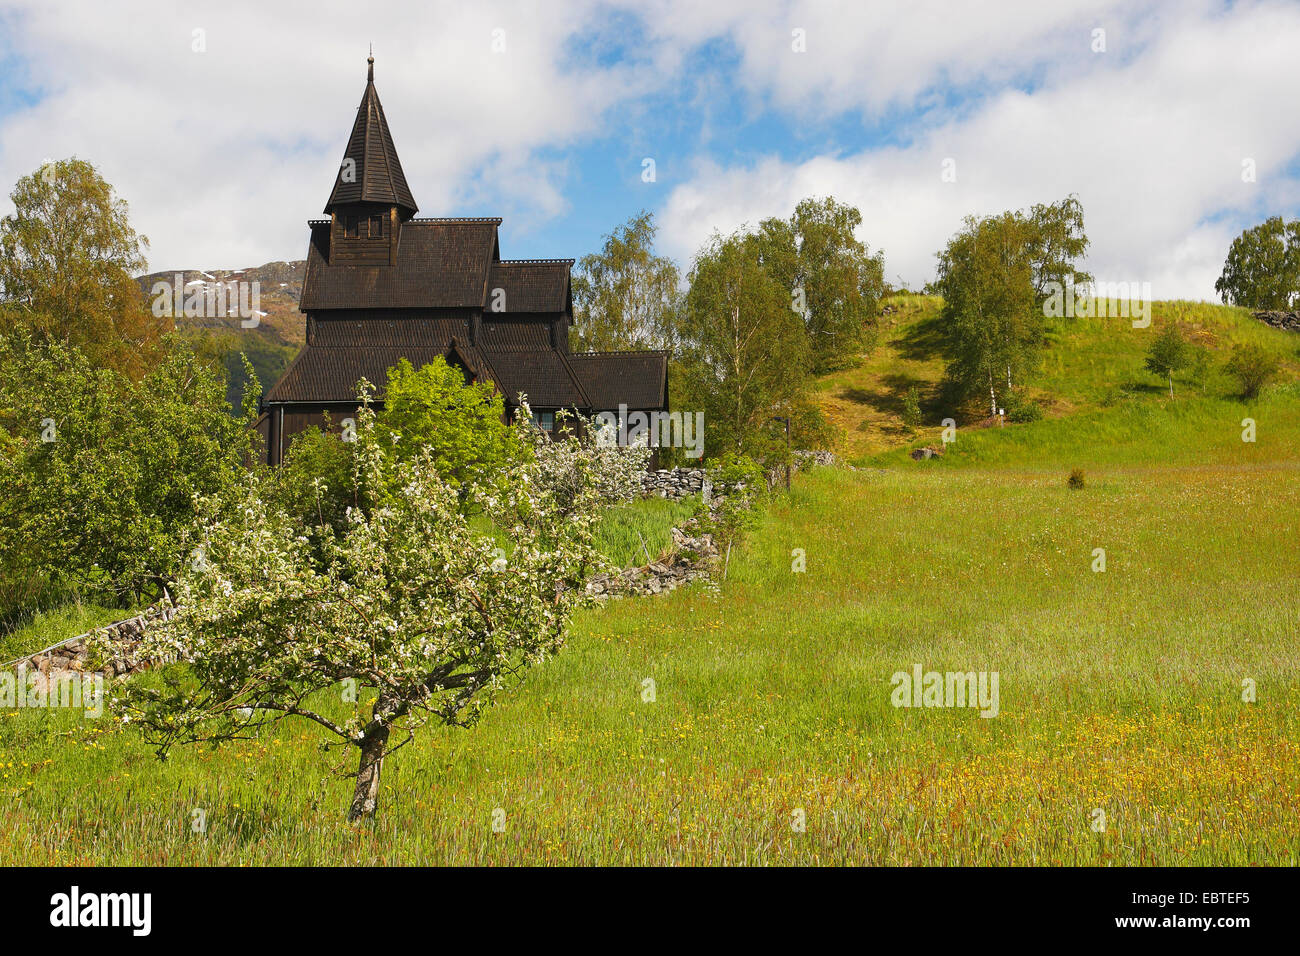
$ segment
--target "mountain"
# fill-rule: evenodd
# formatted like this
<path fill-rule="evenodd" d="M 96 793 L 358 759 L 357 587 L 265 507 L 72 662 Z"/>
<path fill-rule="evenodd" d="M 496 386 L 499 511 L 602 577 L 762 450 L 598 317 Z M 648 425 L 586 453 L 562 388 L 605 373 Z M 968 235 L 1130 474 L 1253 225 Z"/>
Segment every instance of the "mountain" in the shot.
<path fill-rule="evenodd" d="M 239 316 L 206 314 L 198 316 L 178 316 L 178 328 L 224 329 L 244 333 L 252 332 L 265 337 L 274 344 L 301 346 L 304 342 L 305 324 L 298 303 L 305 274 L 305 260 L 282 261 L 236 270 L 209 270 L 181 269 L 150 273 L 136 279 L 152 304 L 157 297 L 153 291 L 157 283 L 167 283 L 168 306 L 174 305 L 174 288 L 179 274 L 183 300 L 213 290 L 217 283 L 243 283 L 256 288 L 260 315 L 256 328 L 243 327 Z M 251 303 L 253 296 L 251 287 L 245 294 Z"/>
<path fill-rule="evenodd" d="M 208 270 L 182 269 L 151 273 L 136 278 L 151 305 L 157 303 L 165 314 L 174 315 L 178 330 L 197 334 L 203 346 L 219 358 L 228 373 L 227 399 L 235 409 L 239 408 L 247 381 L 240 355 L 247 356 L 265 392 L 283 373 L 305 341 L 305 320 L 297 309 L 305 273 L 305 260 L 273 262 L 237 270 Z"/>

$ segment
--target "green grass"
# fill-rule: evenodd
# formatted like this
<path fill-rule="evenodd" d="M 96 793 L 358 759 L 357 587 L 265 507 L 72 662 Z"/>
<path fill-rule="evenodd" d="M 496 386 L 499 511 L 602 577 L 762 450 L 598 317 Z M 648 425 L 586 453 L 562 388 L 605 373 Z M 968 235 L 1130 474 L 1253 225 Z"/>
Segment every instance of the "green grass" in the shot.
<path fill-rule="evenodd" d="M 579 617 L 568 649 L 504 698 L 471 732 L 433 729 L 388 761 L 378 823 L 355 830 L 342 820 L 350 783 L 332 776 L 316 729 L 287 723 L 260 740 L 220 749 L 185 749 L 160 764 L 131 729 L 62 712 L 0 711 L 0 863 L 948 863 L 1295 864 L 1300 858 L 1300 663 L 1295 636 L 1300 625 L 1299 470 L 1294 462 L 1223 467 L 1120 467 L 1093 473 L 1085 491 L 1070 491 L 1058 476 L 1008 470 L 810 472 L 768 511 L 732 563 L 720 597 L 696 588 L 653 599 L 622 601 Z M 890 676 L 916 663 L 933 670 L 988 670 L 1000 673 L 1000 717 L 984 720 L 971 710 L 905 710 L 890 706 Z M 806 549 L 807 573 L 791 572 L 793 548 Z M 205 810 L 207 833 L 191 832 L 192 810 Z M 1258 702 L 1241 701 L 1244 678 L 1256 681 Z M 1096 547 L 1107 549 L 1106 573 L 1091 570 Z M 1108 816 L 1106 833 L 1088 826 L 1098 807 Z M 656 681 L 656 702 L 641 699 L 646 677 Z M 495 809 L 505 811 L 505 832 L 491 828 Z M 801 808 L 807 832 L 789 825 Z"/>
<path fill-rule="evenodd" d="M 840 454 L 850 461 L 871 466 L 903 462 L 910 448 L 941 443 L 942 419 L 953 418 L 960 426 L 958 443 L 948 447 L 949 461 L 970 464 L 1047 466 L 1131 462 L 1274 461 L 1300 438 L 1296 384 L 1300 374 L 1300 336 L 1274 329 L 1255 320 L 1247 310 L 1202 303 L 1153 302 L 1150 328 L 1134 329 L 1130 317 L 1049 319 L 1047 343 L 1027 393 L 1047 410 L 1043 422 L 983 430 L 970 427 L 990 413 L 984 401 L 975 397 L 954 407 L 945 405 L 939 387 L 944 373 L 940 298 L 905 294 L 886 301 L 897 311 L 882 318 L 881 345 L 857 367 L 821 377 L 816 384 L 820 404 L 841 431 Z M 1282 365 L 1280 381 L 1257 402 L 1246 404 L 1233 396 L 1234 384 L 1221 369 L 1234 345 L 1257 344 L 1277 356 Z M 1205 351 L 1205 365 L 1175 376 L 1175 397 L 1169 399 L 1166 382 L 1144 370 L 1144 357 L 1154 339 L 1170 322 L 1176 324 L 1188 340 Z M 913 385 L 921 389 L 924 426 L 912 430 L 902 421 L 903 398 Z M 1242 418 L 1254 416 L 1259 426 L 1254 449 L 1240 449 Z"/>
<path fill-rule="evenodd" d="M 643 565 L 659 557 L 671 545 L 671 527 L 678 526 L 693 514 L 699 502 L 698 495 L 675 501 L 658 498 L 646 498 L 611 506 L 606 510 L 596 531 L 594 544 L 598 552 L 619 568 Z M 480 533 L 493 536 L 499 546 L 509 553 L 512 547 L 508 536 L 483 516 L 477 515 L 471 519 L 471 527 Z"/>
<path fill-rule="evenodd" d="M 619 567 L 645 564 L 660 556 L 671 544 L 670 532 L 672 527 L 679 526 L 693 514 L 699 502 L 698 495 L 675 501 L 659 498 L 648 498 L 612 507 L 607 511 L 596 535 L 596 548 Z"/>

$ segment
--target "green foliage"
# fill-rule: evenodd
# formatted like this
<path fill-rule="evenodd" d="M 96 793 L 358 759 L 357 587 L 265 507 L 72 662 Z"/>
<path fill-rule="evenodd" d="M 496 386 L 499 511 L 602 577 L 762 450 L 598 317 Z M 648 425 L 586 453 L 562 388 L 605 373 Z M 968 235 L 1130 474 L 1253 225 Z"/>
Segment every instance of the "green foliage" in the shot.
<path fill-rule="evenodd" d="M 708 477 L 721 496 L 721 502 L 716 498 L 707 504 L 701 498 L 696 515 L 699 530 L 713 535 L 716 544 L 724 550 L 737 544 L 759 519 L 756 505 L 769 497 L 763 466 L 747 455 L 728 451 L 708 471 Z"/>
<path fill-rule="evenodd" d="M 574 350 L 606 351 L 642 348 L 668 348 L 671 341 L 672 316 L 677 302 L 678 269 L 672 260 L 654 255 L 653 242 L 657 228 L 650 212 L 641 211 L 605 238 L 601 252 L 583 256 L 573 279 L 573 291 L 575 326 L 571 333 Z"/>
<path fill-rule="evenodd" d="M 1256 344 L 1244 344 L 1236 347 L 1225 366 L 1225 371 L 1237 380 L 1240 397 L 1249 400 L 1257 398 L 1266 385 L 1276 377 L 1280 369 L 1279 361 L 1275 355 Z"/>
<path fill-rule="evenodd" d="M 1170 398 L 1173 398 L 1173 374 L 1191 365 L 1193 357 L 1190 347 L 1175 325 L 1170 322 L 1152 344 L 1145 358 L 1145 368 L 1152 373 L 1168 378 Z"/>
<path fill-rule="evenodd" d="M 292 517 L 300 528 L 326 524 L 342 534 L 348 507 L 359 505 L 358 492 L 354 479 L 351 456 L 339 434 L 331 431 L 327 415 L 324 428 L 313 427 L 295 435 L 280 467 L 271 471 L 268 493 L 285 513 Z"/>
<path fill-rule="evenodd" d="M 130 226 L 127 205 L 89 163 L 74 158 L 50 163 L 19 180 L 10 196 L 16 211 L 0 220 L 0 308 L 8 322 L 44 341 L 67 341 L 84 352 L 94 366 L 109 366 L 138 376 L 152 363 L 171 322 L 152 316 L 132 275 L 144 270 L 147 241 Z"/>
<path fill-rule="evenodd" d="M 1284 310 L 1300 305 L 1300 220 L 1285 221 L 1280 217 L 1271 217 L 1266 222 L 1246 230 L 1232 242 L 1222 273 L 1214 285 L 1224 303 L 1262 310 Z"/>
<path fill-rule="evenodd" d="M 904 423 L 911 428 L 919 427 L 922 420 L 922 412 L 920 402 L 920 389 L 916 386 L 910 386 L 905 394 L 903 401 L 903 411 L 902 415 Z"/>
<path fill-rule="evenodd" d="M 803 199 L 789 219 L 770 218 L 760 225 L 765 266 L 790 297 L 792 307 L 801 314 L 809 337 L 813 369 L 819 373 L 853 364 L 874 344 L 875 321 L 885 289 L 882 254 L 872 255 L 854 233 L 863 221 L 860 210 L 829 197 L 822 199 Z"/>
<path fill-rule="evenodd" d="M 162 362 L 137 381 L 111 368 L 95 367 L 75 347 L 55 342 L 43 345 L 22 334 L 0 339 L 0 566 L 21 568 L 124 598 L 158 597 L 177 572 L 185 555 L 180 538 L 194 519 L 194 496 L 217 493 L 236 479 L 253 456 L 252 433 L 246 422 L 230 415 L 221 379 L 178 340 L 169 341 Z"/>
<path fill-rule="evenodd" d="M 831 449 L 840 438 L 840 429 L 820 406 L 811 400 L 801 400 L 790 409 L 791 428 L 790 449 L 786 449 L 782 443 L 783 435 L 773 434 L 780 456 L 780 460 L 784 461 L 789 450 L 796 449 Z M 773 428 L 777 429 L 780 423 L 773 423 Z"/>
<path fill-rule="evenodd" d="M 1028 254 L 1032 267 L 1035 300 L 1040 307 L 1057 289 L 1070 283 L 1085 284 L 1092 281 L 1093 275 L 1078 270 L 1078 263 L 1085 257 L 1090 244 L 1085 232 L 1083 208 L 1077 197 L 1072 195 L 1054 204 L 1035 204 L 1027 214 L 1017 214 L 1028 226 Z"/>
<path fill-rule="evenodd" d="M 203 502 L 196 537 L 202 553 L 177 584 L 177 618 L 146 633 L 144 655 L 185 661 L 162 689 L 130 681 L 116 707 L 140 726 L 162 754 L 176 744 L 237 739 L 288 716 L 315 722 L 361 754 L 349 819 L 374 816 L 383 759 L 428 721 L 467 727 L 481 716 L 496 693 L 563 645 L 569 617 L 585 600 L 584 582 L 601 561 L 592 544 L 604 501 L 598 493 L 600 457 L 590 436 L 582 446 L 588 453 L 566 455 L 564 472 L 546 469 L 541 455 L 519 454 L 497 462 L 498 481 L 473 483 L 465 490 L 491 525 L 506 532 L 512 545 L 508 558 L 492 536 L 475 528 L 467 514 L 463 495 L 444 473 L 446 459 L 428 442 L 409 455 L 394 455 L 366 400 L 358 416 L 355 440 L 345 443 L 359 505 L 348 510 L 342 531 L 322 522 L 306 529 L 269 494 L 258 474 Z M 311 694 L 333 689 L 342 681 L 375 691 L 371 707 L 336 722 L 304 701 Z M 466 401 L 441 410 L 447 428 L 469 427 L 477 420 L 479 405 Z M 441 383 L 437 369 L 419 383 Z M 521 419 L 513 428 L 521 432 L 532 427 Z M 410 386 L 410 372 L 395 379 Z M 524 448 L 523 433 L 510 446 Z"/>
<path fill-rule="evenodd" d="M 1074 263 L 1088 248 L 1081 207 L 1073 196 L 1053 205 L 1036 205 L 1028 212 L 1009 212 L 982 219 L 967 217 L 964 227 L 940 254 L 935 286 L 944 299 L 942 318 L 951 360 L 948 370 L 949 379 L 966 395 L 988 392 L 990 414 L 997 414 L 999 392 L 1010 391 L 1018 381 L 1021 385 L 1035 366 L 1044 340 L 1044 303 L 1067 283 L 1089 281 L 1090 275 L 1074 273 Z"/>
<path fill-rule="evenodd" d="M 439 357 L 416 370 L 405 357 L 389 371 L 384 408 L 377 416 L 376 432 L 399 457 L 410 459 L 427 449 L 433 464 L 445 482 L 467 502 L 470 486 L 491 487 L 497 481 L 500 467 L 519 453 L 518 436 L 505 422 L 504 401 L 489 382 L 467 383 L 463 372 Z"/>
<path fill-rule="evenodd" d="M 772 415 L 783 415 L 807 401 L 808 375 L 812 360 L 807 335 L 800 318 L 791 310 L 789 293 L 763 265 L 764 240 L 752 234 L 737 233 L 725 238 L 717 234 L 696 256 L 690 278 L 690 289 L 679 322 L 679 380 L 683 383 L 681 406 L 705 412 L 706 455 L 711 458 L 730 452 L 769 453 L 778 442 L 768 425 Z"/>
<path fill-rule="evenodd" d="M 1013 423 L 1024 424 L 1038 421 L 1043 418 L 1043 411 L 1039 404 L 1025 396 L 1021 391 L 1013 390 L 1008 393 L 1006 408 L 1005 408 L 1007 420 Z"/>

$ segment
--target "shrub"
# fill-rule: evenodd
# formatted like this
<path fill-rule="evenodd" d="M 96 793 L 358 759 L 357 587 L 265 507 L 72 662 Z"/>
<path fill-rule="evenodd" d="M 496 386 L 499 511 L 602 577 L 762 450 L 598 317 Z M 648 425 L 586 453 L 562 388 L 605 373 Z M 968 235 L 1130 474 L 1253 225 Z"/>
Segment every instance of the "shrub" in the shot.
<path fill-rule="evenodd" d="M 1241 397 L 1245 399 L 1255 399 L 1265 386 L 1277 375 L 1279 368 L 1278 360 L 1259 345 L 1237 345 L 1225 367 L 1225 371 L 1236 379 L 1239 385 Z"/>
<path fill-rule="evenodd" d="M 327 414 L 324 428 L 311 427 L 294 436 L 282 466 L 270 472 L 267 492 L 286 513 L 296 520 L 300 527 L 310 527 L 323 523 L 331 526 L 341 533 L 344 529 L 347 507 L 358 504 L 351 461 L 347 448 L 341 437 L 330 430 L 330 421 Z"/>
<path fill-rule="evenodd" d="M 720 507 L 711 508 L 701 500 L 697 516 L 701 530 L 712 533 L 719 548 L 725 548 L 738 540 L 754 521 L 753 505 L 755 500 L 767 494 L 766 478 L 762 466 L 744 454 L 729 453 L 709 469 L 709 477 L 718 493 L 726 495 Z"/>
<path fill-rule="evenodd" d="M 1187 367 L 1192 362 L 1192 355 L 1188 344 L 1183 338 L 1175 325 L 1170 324 L 1153 342 L 1145 358 L 1145 368 L 1154 374 L 1167 378 L 1170 397 L 1173 398 L 1173 374 Z"/>
<path fill-rule="evenodd" d="M 1067 480 L 1067 484 L 1069 488 L 1077 490 L 1084 488 L 1086 484 L 1083 470 L 1075 467 L 1071 472 Z"/>
<path fill-rule="evenodd" d="M 903 420 L 909 427 L 916 428 L 921 424 L 922 416 L 920 405 L 920 389 L 916 386 L 911 386 L 903 398 Z"/>
<path fill-rule="evenodd" d="M 1022 393 L 1013 391 L 1010 395 L 1006 411 L 1008 420 L 1014 423 L 1028 423 L 1041 420 L 1043 416 L 1042 408 L 1035 402 L 1025 397 Z"/>
<path fill-rule="evenodd" d="M 38 343 L 21 334 L 0 339 L 0 497 L 6 506 L 0 518 L 0 565 L 8 573 L 29 574 L 136 602 L 162 596 L 189 552 L 181 543 L 195 516 L 194 496 L 216 494 L 242 477 L 245 463 L 256 457 L 250 428 L 255 386 L 243 418 L 233 416 L 225 400 L 225 383 L 179 339 L 169 339 L 161 362 L 138 380 L 112 368 L 97 367 L 77 348 L 62 342 Z"/>
<path fill-rule="evenodd" d="M 468 499 L 468 487 L 493 483 L 504 466 L 517 452 L 518 433 L 505 425 L 503 400 L 489 382 L 466 383 L 463 371 L 439 357 L 416 370 L 405 357 L 389 369 L 384 408 L 376 416 L 376 433 L 386 450 L 391 449 L 408 461 L 428 449 L 435 467 L 447 485 L 458 492 L 462 502 Z"/>

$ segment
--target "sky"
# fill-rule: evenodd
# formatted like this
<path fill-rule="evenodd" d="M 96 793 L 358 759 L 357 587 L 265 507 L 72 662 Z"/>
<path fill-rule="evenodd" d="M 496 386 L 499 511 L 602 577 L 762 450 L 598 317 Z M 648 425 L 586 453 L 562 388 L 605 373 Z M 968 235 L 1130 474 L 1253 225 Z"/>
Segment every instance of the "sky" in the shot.
<path fill-rule="evenodd" d="M 1001 2 L 757 2 L 753 0 L 662 0 L 493 3 L 277 2 L 144 3 L 91 0 L 0 0 L 0 193 L 48 160 L 74 156 L 91 161 L 129 204 L 134 226 L 150 238 L 149 269 L 236 268 L 306 257 L 308 219 L 321 216 L 365 85 L 366 56 L 373 43 L 377 87 L 420 216 L 500 216 L 504 258 L 578 258 L 599 248 L 605 235 L 644 208 L 656 216 L 658 250 L 684 267 L 709 236 L 789 214 L 802 197 L 830 195 L 862 210 L 859 238 L 884 255 L 888 280 L 917 289 L 933 277 L 935 256 L 965 219 L 1079 195 L 1091 244 L 1086 266 L 1101 281 L 1150 282 L 1154 298 L 1210 299 L 1232 238 L 1271 215 L 1300 216 L 1300 2 L 1005 0 Z"/>

